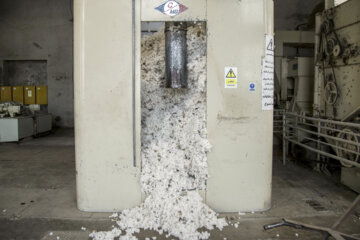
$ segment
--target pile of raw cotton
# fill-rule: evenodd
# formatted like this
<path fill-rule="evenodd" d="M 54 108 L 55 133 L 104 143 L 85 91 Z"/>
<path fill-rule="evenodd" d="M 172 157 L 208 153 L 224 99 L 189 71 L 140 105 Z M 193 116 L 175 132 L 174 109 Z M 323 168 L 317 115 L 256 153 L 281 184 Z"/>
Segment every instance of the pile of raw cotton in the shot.
<path fill-rule="evenodd" d="M 188 58 L 188 73 L 189 89 L 167 89 L 162 87 L 165 76 L 165 38 L 163 30 L 142 39 L 142 102 L 142 173 L 141 177 L 142 189 L 148 198 L 139 206 L 116 215 L 118 227 L 109 232 L 96 232 L 89 235 L 94 239 L 99 240 L 120 237 L 121 240 L 136 239 L 133 235 L 143 229 L 154 230 L 167 236 L 174 236 L 184 240 L 208 239 L 210 235 L 209 231 L 216 227 L 221 230 L 227 224 L 225 219 L 219 219 L 216 213 L 205 204 L 197 191 L 205 189 L 206 180 L 208 176 L 206 154 L 210 149 L 210 145 L 207 139 L 206 123 L 206 37 L 204 24 L 195 24 L 188 27 L 187 36 Z"/>

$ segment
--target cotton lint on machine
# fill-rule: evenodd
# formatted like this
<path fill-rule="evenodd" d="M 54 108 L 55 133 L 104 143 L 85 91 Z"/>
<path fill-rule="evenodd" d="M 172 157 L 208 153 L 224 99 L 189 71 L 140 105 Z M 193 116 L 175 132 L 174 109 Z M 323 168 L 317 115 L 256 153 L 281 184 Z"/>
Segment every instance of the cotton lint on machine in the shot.
<path fill-rule="evenodd" d="M 155 126 L 160 128 L 156 131 L 165 131 L 161 126 L 161 121 L 171 121 L 171 117 L 144 126 L 144 111 L 155 112 L 144 107 L 144 99 L 157 100 L 145 97 L 148 91 L 159 91 L 170 96 L 161 103 L 175 115 L 181 115 L 183 121 L 176 121 L 181 124 L 194 115 L 186 113 L 181 101 L 172 107 L 171 98 L 182 98 L 185 106 L 188 100 L 187 96 L 198 88 L 200 79 L 194 70 L 199 68 L 191 57 L 197 48 L 189 45 L 189 27 L 201 23 L 205 30 L 204 70 L 206 77 L 202 92 L 204 108 L 206 133 L 202 133 L 212 146 L 210 151 L 206 152 L 208 177 L 204 187 L 198 189 L 206 204 L 218 212 L 261 211 L 269 209 L 271 204 L 273 103 L 273 0 L 230 0 L 226 1 L 208 0 L 187 0 L 175 1 L 153 0 L 77 0 L 75 4 L 75 68 L 75 132 L 77 187 L 77 201 L 79 210 L 114 212 L 138 206 L 147 196 L 142 190 L 143 172 L 145 168 L 143 159 L 146 152 L 153 147 L 163 149 L 162 140 L 155 142 L 146 135 Z M 148 22 L 163 22 L 164 41 L 162 47 L 153 51 L 164 53 L 145 56 L 142 50 L 146 40 L 142 39 L 141 24 Z M 160 72 L 154 78 L 155 88 L 144 90 L 144 86 L 151 81 L 144 69 L 146 56 L 151 60 L 161 59 L 156 66 Z M 192 136 L 183 143 L 182 151 L 190 151 Z M 193 179 L 197 172 L 190 168 L 189 175 Z M 164 161 L 163 157 L 159 157 L 158 161 Z M 192 161 L 191 157 L 183 161 Z M 145 140 L 154 144 L 150 146 Z"/>

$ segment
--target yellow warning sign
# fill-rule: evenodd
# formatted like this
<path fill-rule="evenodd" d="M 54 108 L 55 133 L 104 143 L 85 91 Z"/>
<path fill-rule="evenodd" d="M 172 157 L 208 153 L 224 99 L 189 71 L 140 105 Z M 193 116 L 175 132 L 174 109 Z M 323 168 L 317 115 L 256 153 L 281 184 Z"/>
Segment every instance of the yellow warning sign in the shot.
<path fill-rule="evenodd" d="M 226 78 L 236 78 L 236 76 L 233 70 L 232 69 L 231 67 L 226 76 Z"/>
<path fill-rule="evenodd" d="M 236 83 L 236 78 L 227 78 L 226 81 L 226 85 L 229 85 L 227 86 L 231 85 L 235 85 L 237 82 Z"/>
<path fill-rule="evenodd" d="M 225 67 L 225 88 L 237 88 L 237 67 Z"/>

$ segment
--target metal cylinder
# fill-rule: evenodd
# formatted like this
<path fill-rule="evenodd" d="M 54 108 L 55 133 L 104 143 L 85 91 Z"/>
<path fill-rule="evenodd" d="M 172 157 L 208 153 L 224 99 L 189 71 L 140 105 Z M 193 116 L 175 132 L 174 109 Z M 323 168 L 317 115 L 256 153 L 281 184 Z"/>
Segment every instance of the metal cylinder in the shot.
<path fill-rule="evenodd" d="M 165 27 L 165 40 L 166 60 L 166 64 L 165 88 L 188 88 L 187 73 L 187 47 L 186 38 L 187 24 L 184 22 L 166 22 Z"/>

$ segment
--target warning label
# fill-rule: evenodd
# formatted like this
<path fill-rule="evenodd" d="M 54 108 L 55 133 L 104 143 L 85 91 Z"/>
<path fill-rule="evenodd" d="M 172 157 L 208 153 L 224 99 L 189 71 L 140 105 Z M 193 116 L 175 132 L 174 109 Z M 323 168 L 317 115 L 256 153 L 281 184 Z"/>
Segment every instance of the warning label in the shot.
<path fill-rule="evenodd" d="M 237 68 L 235 67 L 225 67 L 225 88 L 237 88 Z"/>
<path fill-rule="evenodd" d="M 226 76 L 226 78 L 236 78 L 236 76 L 233 70 L 232 69 L 231 67 Z"/>
<path fill-rule="evenodd" d="M 272 51 L 273 52 L 274 50 L 273 37 L 269 36 L 266 36 L 266 42 L 267 46 L 266 50 L 268 51 Z"/>
<path fill-rule="evenodd" d="M 266 47 L 265 56 L 263 59 L 262 64 L 262 110 L 273 110 L 274 88 L 274 39 L 272 35 L 266 35 L 265 38 L 266 45 L 264 46 Z"/>

